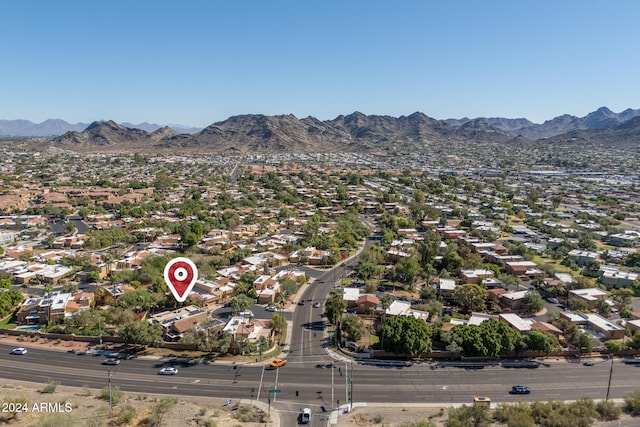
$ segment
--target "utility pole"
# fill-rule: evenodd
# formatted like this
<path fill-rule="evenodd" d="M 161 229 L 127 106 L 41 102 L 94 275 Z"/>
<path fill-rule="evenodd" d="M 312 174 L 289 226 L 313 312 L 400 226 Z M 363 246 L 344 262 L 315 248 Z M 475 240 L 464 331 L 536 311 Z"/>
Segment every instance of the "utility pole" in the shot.
<path fill-rule="evenodd" d="M 607 389 L 605 401 L 608 401 L 610 393 L 610 389 L 612 380 L 613 364 L 613 355 L 610 355 L 611 359 L 610 370 Z"/>
<path fill-rule="evenodd" d="M 101 324 L 101 320 L 100 313 L 98 313 L 98 317 L 99 335 L 99 344 L 101 345 L 103 344 L 102 335 Z"/>
<path fill-rule="evenodd" d="M 108 378 L 109 398 L 109 415 L 111 419 L 112 417 L 113 402 L 112 397 L 112 387 L 111 383 L 112 377 L 112 372 L 110 368 L 108 370 Z"/>

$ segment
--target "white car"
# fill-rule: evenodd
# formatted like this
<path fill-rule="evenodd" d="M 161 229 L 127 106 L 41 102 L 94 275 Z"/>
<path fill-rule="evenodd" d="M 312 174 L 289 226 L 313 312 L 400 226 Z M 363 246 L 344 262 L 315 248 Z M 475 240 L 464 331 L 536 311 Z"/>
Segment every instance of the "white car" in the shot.
<path fill-rule="evenodd" d="M 13 349 L 10 354 L 15 355 L 23 355 L 27 353 L 27 349 L 22 347 L 18 347 Z"/>
<path fill-rule="evenodd" d="M 321 305 L 320 302 L 317 302 L 313 304 L 313 307 L 316 308 L 320 308 Z"/>
<path fill-rule="evenodd" d="M 304 408 L 301 413 L 300 416 L 300 422 L 303 424 L 309 424 L 311 421 L 311 417 L 312 413 L 310 408 Z"/>
<path fill-rule="evenodd" d="M 267 306 L 265 309 L 266 311 L 271 312 L 276 312 L 277 310 L 278 309 L 274 306 Z"/>
<path fill-rule="evenodd" d="M 164 367 L 158 371 L 158 375 L 175 375 L 178 373 L 178 369 L 173 367 Z"/>

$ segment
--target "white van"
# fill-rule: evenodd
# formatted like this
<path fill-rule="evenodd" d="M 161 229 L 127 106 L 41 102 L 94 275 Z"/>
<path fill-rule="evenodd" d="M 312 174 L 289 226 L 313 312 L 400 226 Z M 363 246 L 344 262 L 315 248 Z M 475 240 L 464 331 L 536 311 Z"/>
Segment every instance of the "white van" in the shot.
<path fill-rule="evenodd" d="M 302 424 L 306 424 L 310 423 L 311 417 L 311 409 L 309 408 L 304 408 L 301 413 L 300 418 L 301 416 L 301 422 Z"/>

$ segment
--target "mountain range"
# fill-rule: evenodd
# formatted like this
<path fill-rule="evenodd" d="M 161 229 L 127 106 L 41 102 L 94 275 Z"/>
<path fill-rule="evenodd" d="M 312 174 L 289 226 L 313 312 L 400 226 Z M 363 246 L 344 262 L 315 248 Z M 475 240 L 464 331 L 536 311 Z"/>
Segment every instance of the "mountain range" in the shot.
<path fill-rule="evenodd" d="M 70 131 L 84 131 L 90 124 L 88 123 L 78 123 L 72 124 L 60 119 L 49 119 L 39 123 L 35 123 L 28 120 L 17 119 L 19 120 L 0 120 L 0 136 L 7 137 L 50 137 L 59 136 Z M 121 124 L 128 128 L 144 130 L 148 132 L 152 132 L 163 127 L 156 124 L 144 122 L 139 124 L 133 124 L 125 122 Z M 180 133 L 196 133 L 203 129 L 176 124 L 168 126 Z"/>
<path fill-rule="evenodd" d="M 148 125 L 147 129 L 109 121 L 93 122 L 81 130 L 72 130 L 54 138 L 40 139 L 37 144 L 40 149 L 54 148 L 78 152 L 177 152 L 175 151 L 228 154 L 278 152 L 383 151 L 400 142 L 426 144 L 446 141 L 452 143 L 510 143 L 540 140 L 551 143 L 594 142 L 603 145 L 637 146 L 640 136 L 640 110 L 629 109 L 617 114 L 604 107 L 582 118 L 564 115 L 537 125 L 525 119 L 486 118 L 437 120 L 418 112 L 405 116 L 367 115 L 357 112 L 347 115 L 341 115 L 332 120 L 321 121 L 311 116 L 300 119 L 292 115 L 269 116 L 257 114 L 232 116 L 226 120 L 214 123 L 194 134 L 181 133 L 167 126 Z"/>
<path fill-rule="evenodd" d="M 514 119 L 506 119 L 502 118 L 450 119 L 444 120 L 449 124 L 456 126 L 462 126 L 472 124 L 485 124 L 514 136 L 521 136 L 532 140 L 551 137 L 573 131 L 580 130 L 601 129 L 615 126 L 640 115 L 640 109 L 627 109 L 619 113 L 615 113 L 606 107 L 602 107 L 597 110 L 588 114 L 583 117 L 578 117 L 566 114 L 561 116 L 556 117 L 541 124 L 535 124 L 524 118 Z"/>

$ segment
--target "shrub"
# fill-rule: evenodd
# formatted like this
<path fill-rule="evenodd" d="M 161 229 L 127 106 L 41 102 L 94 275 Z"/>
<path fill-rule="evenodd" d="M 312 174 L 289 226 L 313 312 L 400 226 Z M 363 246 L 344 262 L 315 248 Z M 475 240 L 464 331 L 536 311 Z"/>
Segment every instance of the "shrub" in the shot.
<path fill-rule="evenodd" d="M 213 419 L 208 419 L 207 421 L 206 419 L 204 426 L 207 427 L 218 427 L 217 421 Z"/>
<path fill-rule="evenodd" d="M 619 419 L 622 411 L 620 407 L 616 406 L 613 401 L 599 401 L 596 405 L 596 410 L 598 414 L 598 418 L 603 421 L 611 421 Z"/>
<path fill-rule="evenodd" d="M 59 383 L 58 382 L 53 380 L 49 380 L 49 382 L 45 385 L 41 391 L 41 393 L 51 394 L 55 392 L 57 387 Z"/>
<path fill-rule="evenodd" d="M 82 392 L 81 395 L 87 397 L 91 396 L 92 394 L 91 390 L 88 385 L 84 384 L 82 388 Z"/>
<path fill-rule="evenodd" d="M 117 422 L 120 424 L 127 424 L 134 420 L 135 416 L 136 416 L 137 410 L 131 405 L 126 405 L 121 408 L 119 412 L 118 411 Z"/>
<path fill-rule="evenodd" d="M 7 423 L 17 417 L 18 411 L 13 411 L 9 412 L 9 409 L 15 409 L 24 407 L 24 405 L 28 405 L 29 403 L 26 398 L 22 397 L 17 397 L 13 398 L 8 398 L 1 401 L 0 402 L 7 411 L 0 413 L 0 423 Z M 4 404 L 7 404 L 6 408 L 4 406 Z"/>
<path fill-rule="evenodd" d="M 531 413 L 532 412 L 530 407 L 527 403 L 522 402 L 515 404 L 503 404 L 499 405 L 494 412 L 494 418 L 499 422 L 507 424 L 508 427 L 535 427 L 535 423 Z"/>
<path fill-rule="evenodd" d="M 19 335 L 21 336 L 18 336 L 17 341 L 22 342 L 27 338 L 23 335 Z"/>
<path fill-rule="evenodd" d="M 38 422 L 35 426 L 40 427 L 56 427 L 70 425 L 77 425 L 77 420 L 74 420 L 73 415 L 69 413 L 56 413 L 47 415 Z"/>
<path fill-rule="evenodd" d="M 435 426 L 437 425 L 430 421 L 426 420 L 416 420 L 412 421 L 409 421 L 404 423 L 399 426 L 401 427 L 437 427 Z"/>
<path fill-rule="evenodd" d="M 624 411 L 629 413 L 635 416 L 640 415 L 640 391 L 637 391 L 623 398 L 625 403 L 624 407 Z"/>
<path fill-rule="evenodd" d="M 118 386 L 111 386 L 111 401 L 113 404 L 117 404 L 121 402 L 124 396 L 123 392 L 122 392 Z M 104 400 L 108 402 L 110 399 L 110 394 L 109 387 L 104 387 L 100 392 L 100 399 Z"/>

